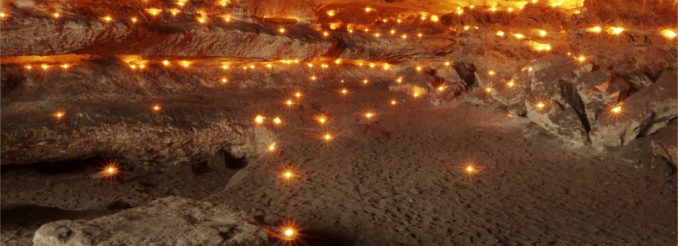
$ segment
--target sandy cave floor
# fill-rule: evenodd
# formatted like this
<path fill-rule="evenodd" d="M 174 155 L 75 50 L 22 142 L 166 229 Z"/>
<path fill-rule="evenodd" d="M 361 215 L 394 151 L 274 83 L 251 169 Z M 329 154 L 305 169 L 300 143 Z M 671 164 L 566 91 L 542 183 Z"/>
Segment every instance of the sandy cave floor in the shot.
<path fill-rule="evenodd" d="M 202 96 L 200 100 L 212 110 L 229 110 L 236 117 L 250 119 L 257 113 L 281 116 L 287 124 L 275 130 L 279 151 L 259 158 L 247 160 L 247 168 L 222 172 L 208 170 L 199 165 L 170 167 L 157 171 L 133 169 L 131 163 L 121 163 L 124 173 L 120 182 L 104 182 L 89 177 L 99 169 L 100 162 L 64 163 L 78 168 L 51 169 L 35 165 L 28 167 L 2 167 L 2 245 L 29 245 L 33 232 L 42 224 L 53 220 L 97 217 L 170 195 L 179 195 L 236 207 L 260 216 L 266 222 L 273 224 L 291 218 L 303 228 L 303 242 L 314 245 L 387 245 L 554 244 L 673 245 L 676 237 L 676 175 L 667 176 L 662 168 L 650 168 L 652 160 L 644 153 L 618 151 L 602 154 L 587 149 L 567 147 L 557 140 L 543 134 L 518 117 L 509 118 L 504 111 L 466 103 L 437 109 L 425 101 L 390 92 L 383 82 L 366 86 L 348 83 L 350 94 L 344 97 L 337 92 L 340 85 L 305 89 L 301 105 L 288 110 L 281 103 L 293 90 L 259 91 L 228 90 Z M 299 179 L 285 184 L 276 176 L 290 162 L 300 173 Z M 483 169 L 478 175 L 464 175 L 463 164 L 472 160 Z M 331 118 L 326 127 L 320 127 L 312 118 L 323 111 Z M 324 144 L 320 135 L 326 131 L 333 132 L 337 138 L 330 144 Z M 377 113 L 374 120 L 367 122 L 360 115 L 369 108 Z M 167 98 L 164 105 L 168 108 L 188 102 Z M 111 107 L 132 107 L 129 102 L 111 102 Z M 400 100 L 396 107 L 388 105 L 391 98 Z M 147 107 L 148 102 L 139 102 L 139 107 Z"/>

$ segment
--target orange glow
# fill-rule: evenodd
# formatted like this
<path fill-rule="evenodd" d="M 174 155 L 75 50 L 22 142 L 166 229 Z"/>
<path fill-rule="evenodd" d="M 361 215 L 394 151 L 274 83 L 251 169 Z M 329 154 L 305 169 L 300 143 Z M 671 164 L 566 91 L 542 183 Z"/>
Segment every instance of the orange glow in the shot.
<path fill-rule="evenodd" d="M 595 26 L 593 27 L 587 28 L 586 31 L 588 32 L 595 33 L 597 34 L 602 32 L 602 27 L 600 26 Z"/>
<path fill-rule="evenodd" d="M 302 97 L 302 93 L 300 91 L 296 91 L 298 92 L 295 92 L 294 97 L 296 97 L 298 99 Z"/>
<path fill-rule="evenodd" d="M 277 147 L 277 143 L 274 142 L 272 143 L 267 146 L 267 150 L 268 152 L 272 152 L 276 151 Z"/>
<path fill-rule="evenodd" d="M 191 66 L 191 62 L 187 60 L 182 60 L 179 62 L 180 66 L 181 66 L 185 68 L 189 68 Z"/>
<path fill-rule="evenodd" d="M 172 9 L 169 9 L 170 14 L 173 16 L 175 16 L 179 14 L 180 12 L 181 14 L 181 10 L 174 8 L 170 8 Z"/>
<path fill-rule="evenodd" d="M 336 16 L 334 15 L 336 14 L 335 10 L 329 10 L 325 13 L 330 17 Z"/>
<path fill-rule="evenodd" d="M 162 13 L 162 10 L 157 8 L 149 8 L 144 10 L 152 16 L 156 16 Z"/>
<path fill-rule="evenodd" d="M 293 106 L 294 105 L 294 101 L 292 99 L 288 99 L 285 101 L 285 105 L 289 107 Z"/>
<path fill-rule="evenodd" d="M 133 18 L 130 18 L 130 20 L 133 24 L 134 23 L 138 22 L 138 19 L 135 17 L 131 17 Z"/>
<path fill-rule="evenodd" d="M 281 125 L 282 123 L 282 121 L 280 117 L 276 117 L 271 121 L 276 125 Z"/>
<path fill-rule="evenodd" d="M 375 115 L 375 113 L 371 111 L 366 111 L 368 112 L 365 112 L 363 116 L 368 120 L 372 119 Z"/>
<path fill-rule="evenodd" d="M 390 102 L 391 107 L 392 106 L 396 106 L 398 103 L 396 99 L 391 99 Z"/>
<path fill-rule="evenodd" d="M 52 115 L 57 121 L 62 120 L 65 116 L 66 115 L 65 111 L 61 110 L 54 112 Z"/>
<path fill-rule="evenodd" d="M 506 86 L 509 88 L 513 88 L 515 85 L 515 81 L 512 79 L 510 80 L 506 83 Z"/>
<path fill-rule="evenodd" d="M 334 136 L 330 133 L 325 133 L 323 136 L 323 140 L 327 142 L 329 142 L 333 140 L 334 138 Z"/>
<path fill-rule="evenodd" d="M 281 229 L 282 233 L 282 239 L 288 241 L 292 241 L 296 239 L 297 239 L 298 234 L 298 230 L 292 226 L 286 226 Z"/>
<path fill-rule="evenodd" d="M 315 116 L 315 120 L 321 125 L 323 125 L 328 122 L 328 118 L 327 116 L 323 114 L 320 114 Z"/>
<path fill-rule="evenodd" d="M 297 175 L 291 167 L 287 167 L 279 175 L 282 180 L 288 182 L 290 181 L 297 176 Z"/>
<path fill-rule="evenodd" d="M 612 35 L 618 35 L 622 34 L 625 30 L 623 27 L 619 26 L 615 26 L 613 27 L 608 27 L 607 32 Z"/>
<path fill-rule="evenodd" d="M 52 14 L 53 18 L 57 19 L 61 17 L 61 14 L 57 12 L 56 12 Z"/>
<path fill-rule="evenodd" d="M 490 87 L 486 87 L 485 90 L 486 93 L 491 93 L 493 89 Z"/>
<path fill-rule="evenodd" d="M 506 34 L 502 31 L 500 30 L 496 32 L 495 35 L 501 37 L 502 37 Z"/>
<path fill-rule="evenodd" d="M 497 73 L 493 70 L 490 70 L 486 73 L 490 76 L 493 76 Z"/>
<path fill-rule="evenodd" d="M 544 30 L 536 30 L 538 36 L 541 37 L 546 37 L 548 34 L 548 32 Z"/>
<path fill-rule="evenodd" d="M 262 125 L 264 123 L 265 119 L 265 117 L 261 115 L 256 115 L 254 119 L 254 123 L 257 125 Z"/>
<path fill-rule="evenodd" d="M 221 78 L 221 83 L 224 84 L 228 83 L 228 79 L 224 77 L 225 78 Z"/>
<path fill-rule="evenodd" d="M 50 66 L 46 64 L 42 64 L 40 67 L 44 70 L 48 70 L 51 66 Z"/>
<path fill-rule="evenodd" d="M 364 8 L 364 11 L 367 13 L 369 13 L 373 11 L 374 10 L 370 7 L 368 6 Z"/>
<path fill-rule="evenodd" d="M 472 165 L 471 164 L 467 165 L 464 169 L 464 171 L 468 174 L 473 174 L 478 170 Z"/>
<path fill-rule="evenodd" d="M 160 104 L 156 104 L 152 105 L 152 110 L 156 112 L 158 112 L 162 110 L 162 108 Z"/>
<path fill-rule="evenodd" d="M 278 31 L 280 34 L 284 34 L 286 31 L 286 30 L 284 27 L 280 27 L 278 30 Z"/>
<path fill-rule="evenodd" d="M 531 45 L 533 50 L 539 52 L 547 52 L 551 50 L 552 48 L 550 44 L 536 42 L 532 42 Z"/>
<path fill-rule="evenodd" d="M 112 178 L 118 175 L 120 171 L 119 168 L 118 164 L 114 162 L 108 162 L 101 171 L 100 173 L 105 177 L 108 178 Z"/>
<path fill-rule="evenodd" d="M 71 65 L 66 63 L 59 66 L 61 67 L 61 68 L 65 70 L 69 69 L 71 66 Z"/>
<path fill-rule="evenodd" d="M 9 15 L 8 14 L 4 12 L 0 12 L 0 19 L 4 19 L 8 17 Z"/>
<path fill-rule="evenodd" d="M 343 95 L 347 95 L 348 94 L 348 90 L 346 88 L 342 88 L 340 91 L 341 94 Z"/>
<path fill-rule="evenodd" d="M 538 102 L 535 104 L 536 108 L 540 111 L 544 109 L 546 105 L 544 104 L 546 103 L 539 101 L 541 102 Z"/>
<path fill-rule="evenodd" d="M 584 63 L 587 59 L 587 57 L 583 55 L 578 55 L 580 56 L 575 57 L 575 60 L 580 63 Z"/>
<path fill-rule="evenodd" d="M 365 86 L 366 85 L 369 83 L 369 80 L 367 79 L 363 79 L 362 82 Z"/>
<path fill-rule="evenodd" d="M 162 62 L 163 66 L 167 66 L 166 67 L 171 65 L 169 61 L 167 60 L 163 60 Z"/>
<path fill-rule="evenodd" d="M 110 22 L 114 19 L 110 16 L 105 16 L 101 18 L 103 19 L 102 20 L 106 22 Z"/>
<path fill-rule="evenodd" d="M 661 35 L 667 39 L 672 40 L 676 38 L 677 36 L 676 32 L 674 30 L 668 29 L 663 29 L 661 32 L 660 31 Z"/>
<path fill-rule="evenodd" d="M 621 114 L 623 110 L 622 106 L 620 105 L 622 104 L 617 104 L 617 105 L 611 108 L 610 111 L 612 114 L 617 115 Z"/>

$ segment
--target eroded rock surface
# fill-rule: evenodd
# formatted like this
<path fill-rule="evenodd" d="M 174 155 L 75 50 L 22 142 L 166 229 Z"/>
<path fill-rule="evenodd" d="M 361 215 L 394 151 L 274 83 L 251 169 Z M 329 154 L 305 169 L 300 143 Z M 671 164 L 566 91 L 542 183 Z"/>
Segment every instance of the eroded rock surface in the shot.
<path fill-rule="evenodd" d="M 48 223 L 40 227 L 33 237 L 33 244 L 37 246 L 80 245 L 232 245 L 265 245 L 270 241 L 267 232 L 252 223 L 252 217 L 229 208 L 179 197 L 169 197 L 154 201 L 145 206 L 130 209 L 114 214 L 90 220 L 65 220 Z"/>

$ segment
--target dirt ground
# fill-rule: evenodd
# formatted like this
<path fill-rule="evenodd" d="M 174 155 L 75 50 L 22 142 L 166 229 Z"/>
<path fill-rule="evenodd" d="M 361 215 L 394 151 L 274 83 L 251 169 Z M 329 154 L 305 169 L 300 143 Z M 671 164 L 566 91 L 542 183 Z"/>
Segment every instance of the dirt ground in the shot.
<path fill-rule="evenodd" d="M 386 83 L 375 83 L 365 86 L 356 81 L 346 83 L 304 90 L 300 105 L 287 109 L 282 103 L 294 90 L 259 92 L 235 90 L 203 95 L 211 110 L 221 107 L 231 110 L 235 118 L 252 119 L 257 112 L 269 116 L 279 115 L 285 123 L 281 127 L 265 126 L 276 132 L 278 151 L 256 159 L 249 159 L 245 168 L 223 172 L 210 170 L 200 163 L 190 166 L 179 166 L 152 171 L 135 169 L 133 163 L 121 163 L 124 172 L 119 181 L 108 182 L 90 177 L 103 165 L 102 160 L 89 160 L 51 165 L 28 165 L 20 167 L 2 167 L 2 245 L 28 245 L 35 230 L 42 224 L 53 220 L 97 217 L 169 195 L 180 195 L 220 204 L 231 205 L 259 216 L 272 225 L 290 218 L 303 229 L 301 244 L 320 245 L 438 245 L 503 244 L 507 245 L 548 244 L 674 245 L 676 237 L 676 174 L 670 175 L 645 152 L 625 149 L 598 154 L 590 149 L 568 147 L 517 116 L 509 117 L 501 110 L 464 103 L 452 106 L 434 107 L 424 100 L 389 92 Z M 299 177 L 285 184 L 277 175 L 286 165 L 293 165 Z M 320 127 L 313 117 L 320 113 L 329 115 L 329 123 Z M 472 176 L 463 172 L 466 163 L 475 163 L 479 171 Z M 336 138 L 328 144 L 321 139 L 325 132 L 332 132 Z M 367 120 L 361 115 L 369 109 L 375 112 L 373 119 Z M 166 107 L 182 103 L 180 99 L 168 100 Z M 341 96 L 339 88 L 345 86 L 352 92 Z M 390 99 L 399 100 L 396 106 L 390 106 Z M 120 102 L 121 107 L 130 107 L 128 102 Z"/>

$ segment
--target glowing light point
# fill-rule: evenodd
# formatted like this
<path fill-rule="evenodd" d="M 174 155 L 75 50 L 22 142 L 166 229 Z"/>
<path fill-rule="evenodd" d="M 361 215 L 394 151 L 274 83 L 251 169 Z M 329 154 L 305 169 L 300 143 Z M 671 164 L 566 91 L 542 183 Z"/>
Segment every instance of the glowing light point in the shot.
<path fill-rule="evenodd" d="M 154 112 L 158 112 L 162 110 L 162 108 L 160 104 L 153 104 L 151 108 Z"/>
<path fill-rule="evenodd" d="M 676 32 L 673 30 L 669 29 L 665 29 L 660 32 L 662 36 L 666 38 L 667 39 L 672 40 L 676 38 L 677 36 Z"/>
<path fill-rule="evenodd" d="M 625 30 L 624 28 L 619 26 L 614 26 L 616 27 L 609 27 L 607 32 L 612 35 L 618 35 L 622 34 Z"/>
<path fill-rule="evenodd" d="M 280 117 L 276 117 L 271 121 L 276 125 L 281 125 L 282 123 L 282 121 Z"/>
<path fill-rule="evenodd" d="M 469 175 L 475 174 L 477 172 L 477 168 L 473 165 L 470 164 L 468 165 L 464 168 L 465 173 Z"/>
<path fill-rule="evenodd" d="M 600 26 L 596 26 L 588 28 L 585 30 L 588 32 L 597 34 L 602 32 L 602 27 Z"/>
<path fill-rule="evenodd" d="M 280 175 L 280 179 L 281 178 L 285 181 L 289 181 L 296 177 L 297 176 L 295 172 L 290 168 L 286 168 Z M 289 235 L 292 236 L 294 235 Z"/>
<path fill-rule="evenodd" d="M 543 110 L 545 107 L 546 106 L 545 103 L 541 102 L 537 102 L 535 105 L 538 110 Z"/>
<path fill-rule="evenodd" d="M 108 23 L 109 23 L 114 19 L 110 16 L 105 16 L 101 18 L 103 19 L 102 20 Z"/>
<path fill-rule="evenodd" d="M 346 88 L 342 88 L 340 91 L 341 94 L 343 95 L 347 95 L 348 94 L 348 90 Z"/>
<path fill-rule="evenodd" d="M 364 11 L 367 13 L 369 13 L 373 11 L 374 9 L 368 6 L 364 8 Z"/>
<path fill-rule="evenodd" d="M 368 111 L 364 113 L 364 117 L 368 120 L 372 119 L 375 115 L 375 113 L 371 111 Z"/>
<path fill-rule="evenodd" d="M 505 33 L 502 31 L 500 30 L 496 32 L 495 35 L 500 37 L 504 37 Z"/>
<path fill-rule="evenodd" d="M 267 150 L 268 152 L 272 152 L 276 151 L 277 147 L 277 143 L 274 142 L 272 143 L 267 146 Z"/>
<path fill-rule="evenodd" d="M 575 57 L 575 60 L 580 63 L 584 63 L 587 59 L 587 57 L 583 55 L 578 55 L 580 56 Z"/>
<path fill-rule="evenodd" d="M 171 63 L 167 60 L 163 60 L 162 63 L 162 65 L 166 67 L 171 65 Z"/>
<path fill-rule="evenodd" d="M 282 236 L 284 240 L 291 241 L 296 239 L 298 234 L 297 230 L 294 228 L 290 226 L 286 227 L 285 226 L 282 230 Z"/>
<path fill-rule="evenodd" d="M 329 142 L 333 140 L 334 138 L 334 136 L 330 133 L 325 133 L 323 136 L 323 140 L 327 142 Z"/>
<path fill-rule="evenodd" d="M 278 30 L 279 33 L 282 34 L 286 33 L 286 29 L 284 27 L 280 27 Z"/>
<path fill-rule="evenodd" d="M 119 168 L 117 163 L 113 162 L 108 162 L 103 168 L 100 173 L 106 178 L 110 178 L 109 179 L 113 178 L 119 174 L 120 172 Z"/>
<path fill-rule="evenodd" d="M 615 106 L 610 109 L 610 112 L 613 114 L 617 115 L 621 113 L 622 113 L 623 108 L 622 107 L 622 106 L 618 104 L 618 105 Z"/>
<path fill-rule="evenodd" d="M 326 115 L 322 114 L 315 116 L 315 120 L 321 125 L 323 125 L 327 123 L 328 119 L 328 117 Z"/>
<path fill-rule="evenodd" d="M 61 15 L 59 12 L 56 12 L 52 14 L 53 18 L 58 19 L 62 16 Z"/>
<path fill-rule="evenodd" d="M 265 119 L 265 117 L 261 115 L 256 115 L 254 119 L 255 124 L 258 125 L 262 125 L 264 123 Z"/>
<path fill-rule="evenodd" d="M 66 115 L 65 111 L 59 110 L 61 111 L 57 111 L 52 114 L 52 115 L 57 121 L 62 120 L 65 116 Z"/>
<path fill-rule="evenodd" d="M 391 100 L 390 101 L 390 105 L 392 106 L 396 106 L 398 104 L 397 100 L 393 99 Z"/>

